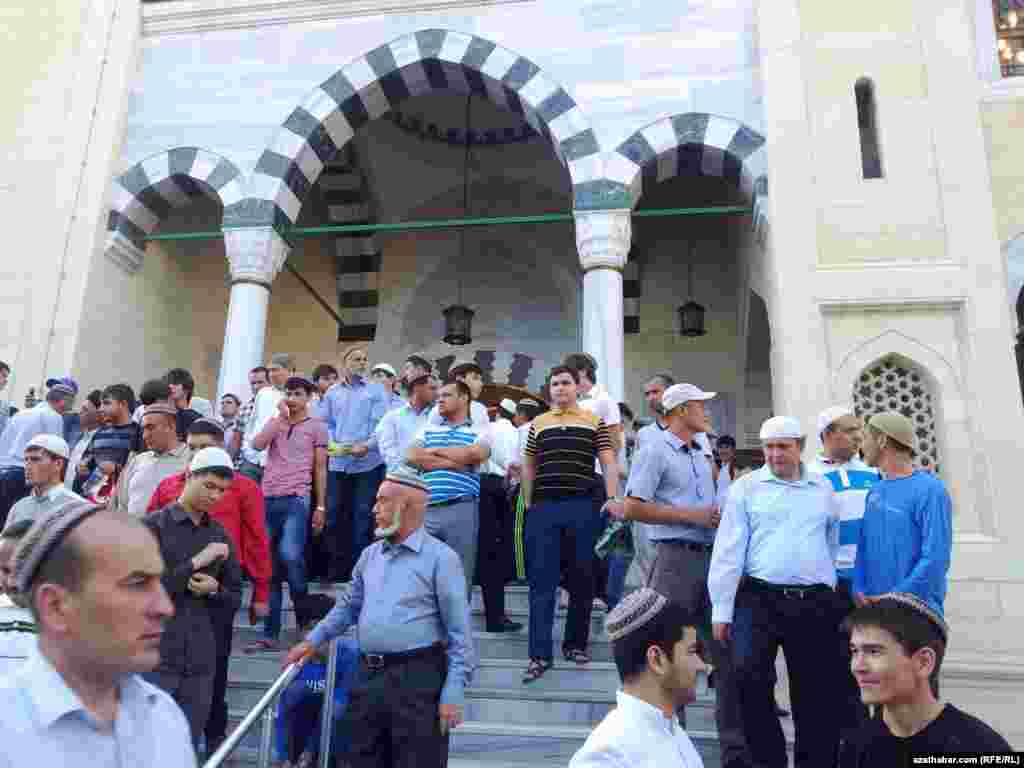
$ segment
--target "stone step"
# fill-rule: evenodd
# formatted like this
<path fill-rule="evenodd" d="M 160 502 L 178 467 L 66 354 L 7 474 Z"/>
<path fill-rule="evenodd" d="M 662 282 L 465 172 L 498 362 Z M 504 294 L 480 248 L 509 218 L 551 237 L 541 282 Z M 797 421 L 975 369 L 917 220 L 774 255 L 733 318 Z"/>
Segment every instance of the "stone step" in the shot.
<path fill-rule="evenodd" d="M 538 690 L 560 690 L 613 692 L 620 686 L 615 664 L 607 662 L 595 662 L 582 666 L 559 660 L 542 678 L 526 686 L 520 681 L 527 664 L 527 659 L 480 659 L 473 681 L 474 687 L 490 689 L 505 688 L 517 689 L 527 687 Z M 261 685 L 264 689 L 270 686 L 281 670 L 281 654 L 259 653 L 253 654 L 233 653 L 229 668 L 229 680 L 235 682 L 246 682 Z"/>
<path fill-rule="evenodd" d="M 607 642 L 607 634 L 604 627 L 605 613 L 603 609 L 595 607 L 592 614 L 590 635 L 591 641 Z M 482 632 L 486 630 L 486 620 L 482 609 L 473 608 L 471 612 L 471 620 L 474 630 Z M 510 609 L 506 609 L 506 613 L 511 620 L 524 624 L 522 632 L 525 633 L 529 618 L 528 610 Z M 281 627 L 286 630 L 297 630 L 294 612 L 289 605 L 282 612 Z M 252 631 L 253 627 L 249 622 L 247 611 L 239 611 L 236 615 L 234 625 L 236 633 L 241 630 Z M 556 608 L 555 615 L 555 630 L 557 636 L 567 614 L 567 609 Z"/>
<path fill-rule="evenodd" d="M 564 768 L 589 735 L 592 726 L 519 725 L 473 721 L 467 721 L 454 731 L 451 738 L 449 768 Z M 712 732 L 688 729 L 688 733 L 701 755 L 705 768 L 721 768 L 716 734 Z M 243 740 L 234 757 L 238 765 L 255 765 L 259 741 L 259 726 L 255 726 Z M 245 713 L 232 711 L 229 715 L 229 728 L 237 724 Z"/>

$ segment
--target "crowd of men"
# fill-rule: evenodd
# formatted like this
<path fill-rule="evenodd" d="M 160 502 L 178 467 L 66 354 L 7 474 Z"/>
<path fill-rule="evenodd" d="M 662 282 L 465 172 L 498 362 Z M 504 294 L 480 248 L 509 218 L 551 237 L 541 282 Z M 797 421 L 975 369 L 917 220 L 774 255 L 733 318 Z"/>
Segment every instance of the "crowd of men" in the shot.
<path fill-rule="evenodd" d="M 50 379 L 44 401 L 10 415 L 0 433 L 0 636 L 36 650 L 0 689 L 5 715 L 0 731 L 11 765 L 31 755 L 59 764 L 78 754 L 109 765 L 192 765 L 203 745 L 211 754 L 225 738 L 227 669 L 245 578 L 252 582 L 249 619 L 264 629 L 245 652 L 282 652 L 284 582 L 306 637 L 284 654 L 285 663 L 321 664 L 327 642 L 357 627 L 346 694 L 344 759 L 353 766 L 443 766 L 476 664 L 469 595 L 480 583 L 488 633 L 521 630 L 504 612 L 504 586 L 517 577 L 529 584 L 529 657 L 521 682 L 533 684 L 554 666 L 554 615 L 563 586 L 569 602 L 561 648 L 564 661 L 586 666 L 595 597 L 608 606 L 607 629 L 623 684 L 617 705 L 573 760 L 572 766 L 702 765 L 684 728 L 698 673 L 713 666 L 718 731 L 724 768 L 784 768 L 789 760 L 774 696 L 778 650 L 786 655 L 798 767 L 893 765 L 911 752 L 1009 750 L 998 733 L 939 699 L 938 676 L 950 630 L 942 617 L 951 552 L 951 500 L 939 477 L 913 466 L 914 426 L 900 413 L 875 414 L 866 425 L 845 405 L 823 411 L 812 436 L 821 449 L 813 463 L 802 461 L 808 434 L 794 417 L 770 417 L 759 430 L 765 466 L 739 469 L 732 437 L 716 435 L 705 405 L 716 394 L 656 373 L 643 390 L 656 419 L 631 435 L 632 411 L 598 386 L 598 366 L 590 355 L 572 354 L 549 372 L 543 399 L 501 400 L 493 423 L 481 400 L 485 373 L 475 362 L 456 362 L 441 381 L 428 360 L 413 354 L 397 369 L 353 347 L 338 368 L 324 363 L 304 377 L 286 353 L 249 372 L 250 395 L 223 394 L 216 418 L 187 370 L 174 369 L 134 391 L 123 383 L 89 393 L 72 419 L 78 384 L 69 377 Z M 313 579 L 349 583 L 348 598 L 328 607 L 308 587 Z M 316 715 L 298 704 L 287 706 L 295 730 Z M 310 763 L 317 742 L 304 730 L 297 759 Z"/>

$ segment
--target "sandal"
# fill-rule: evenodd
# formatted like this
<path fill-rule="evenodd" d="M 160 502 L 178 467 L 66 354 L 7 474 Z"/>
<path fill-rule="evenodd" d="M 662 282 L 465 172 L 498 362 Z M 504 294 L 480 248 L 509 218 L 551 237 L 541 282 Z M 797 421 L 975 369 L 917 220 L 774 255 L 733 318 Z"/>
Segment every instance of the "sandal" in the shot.
<path fill-rule="evenodd" d="M 271 652 L 278 652 L 282 648 L 274 641 L 266 639 L 260 639 L 247 644 L 242 652 L 247 654 Z"/>
<path fill-rule="evenodd" d="M 565 649 L 563 652 L 565 660 L 573 662 L 580 666 L 585 665 L 591 662 L 591 657 L 584 649 Z"/>
<path fill-rule="evenodd" d="M 528 684 L 541 678 L 547 671 L 553 667 L 553 661 L 532 657 L 522 679 L 523 684 Z"/>

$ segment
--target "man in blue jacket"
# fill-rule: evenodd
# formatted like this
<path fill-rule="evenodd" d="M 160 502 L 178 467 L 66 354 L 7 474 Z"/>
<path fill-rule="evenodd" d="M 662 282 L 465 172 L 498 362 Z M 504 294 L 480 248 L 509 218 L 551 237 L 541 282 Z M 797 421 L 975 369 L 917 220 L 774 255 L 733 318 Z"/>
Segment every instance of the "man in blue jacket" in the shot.
<path fill-rule="evenodd" d="M 280 768 L 310 768 L 318 764 L 321 739 L 321 714 L 326 684 L 327 657 L 323 654 L 316 654 L 305 663 L 297 677 L 290 683 L 279 699 L 275 733 L 276 755 Z M 359 659 L 359 646 L 354 637 L 339 639 L 337 646 L 337 669 L 334 690 L 333 720 L 335 725 L 331 751 L 336 757 L 335 766 L 345 766 L 350 744 L 348 722 L 345 718 L 350 692 L 358 673 Z M 298 621 L 304 632 L 308 632 L 331 611 L 336 601 L 325 594 L 310 594 L 295 606 Z"/>
<path fill-rule="evenodd" d="M 951 500 L 942 481 L 929 471 L 914 468 L 912 461 L 914 440 L 913 426 L 909 419 L 896 412 L 886 412 L 870 417 L 864 438 L 863 452 L 866 462 L 880 470 L 883 479 L 872 487 L 866 499 L 864 516 L 857 547 L 854 571 L 854 590 L 858 604 L 875 601 L 879 596 L 891 592 L 910 593 L 924 601 L 941 616 L 947 589 L 947 577 L 951 556 Z"/>

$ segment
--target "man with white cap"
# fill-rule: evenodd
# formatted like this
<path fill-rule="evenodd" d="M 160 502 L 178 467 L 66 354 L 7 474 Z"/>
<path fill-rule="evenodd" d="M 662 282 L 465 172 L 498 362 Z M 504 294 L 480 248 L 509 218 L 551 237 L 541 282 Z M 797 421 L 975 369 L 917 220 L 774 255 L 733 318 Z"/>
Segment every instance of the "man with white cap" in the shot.
<path fill-rule="evenodd" d="M 372 381 L 381 385 L 384 389 L 388 396 L 386 410 L 389 412 L 404 405 L 406 401 L 397 390 L 397 386 L 398 382 L 396 369 L 388 363 L 377 363 L 370 369 L 370 377 Z"/>
<path fill-rule="evenodd" d="M 507 397 L 499 403 L 497 417 L 491 425 L 491 453 L 489 461 L 482 467 L 480 481 L 480 508 L 476 572 L 477 580 L 481 587 L 486 618 L 486 629 L 490 632 L 518 631 L 523 625 L 510 620 L 505 613 L 505 582 L 510 570 L 512 541 L 512 518 L 507 492 L 507 479 L 510 466 L 519 462 L 519 432 L 510 420 L 516 413 L 516 403 Z"/>
<path fill-rule="evenodd" d="M 190 726 L 193 744 L 197 749 L 210 712 L 217 659 L 217 647 L 211 602 L 229 612 L 237 611 L 241 601 L 241 569 L 229 536 L 208 514 L 232 484 L 234 472 L 232 459 L 223 448 L 209 447 L 198 451 L 189 463 L 186 484 L 178 501 L 146 517 L 144 522 L 157 538 L 165 569 L 161 580 L 174 605 L 174 616 L 164 626 L 160 644 L 160 665 L 146 678 L 170 694 L 184 711 Z"/>
<path fill-rule="evenodd" d="M 139 676 L 159 665 L 163 624 L 175 611 L 160 578 L 167 573 L 156 540 L 140 521 L 126 515 L 100 511 L 102 507 L 86 502 L 71 502 L 39 519 L 20 541 L 14 555 L 16 589 L 29 605 L 38 629 L 38 646 L 19 670 L 0 684 L 0 765 L 9 768 L 26 765 L 107 768 L 142 766 L 149 768 L 194 768 L 196 762 L 186 719 L 171 697 Z"/>
<path fill-rule="evenodd" d="M 746 765 L 742 725 L 728 650 L 709 636 L 707 581 L 716 529 L 721 517 L 716 501 L 711 463 L 695 439 L 696 435 L 710 429 L 704 403 L 717 395 L 687 383 L 671 385 L 663 394 L 662 401 L 665 429 L 652 434 L 643 444 L 634 459 L 627 486 L 624 510 L 626 519 L 648 523 L 648 533 L 657 548 L 648 586 L 685 608 L 688 613 L 702 618 L 698 628 L 714 662 L 716 679 L 716 717 L 724 767 Z M 680 719 L 685 723 L 684 710 L 680 710 Z"/>
<path fill-rule="evenodd" d="M 43 434 L 35 437 L 26 445 L 24 452 L 27 484 L 31 489 L 30 495 L 17 502 L 11 509 L 5 527 L 24 519 L 33 520 L 72 500 L 84 500 L 65 486 L 63 480 L 70 454 L 67 443 L 60 437 L 50 434 Z"/>
<path fill-rule="evenodd" d="M 865 509 L 865 500 L 871 487 L 879 482 L 879 473 L 863 462 L 858 455 L 863 437 L 863 423 L 850 406 L 840 405 L 828 408 L 819 415 L 816 432 L 823 450 L 810 465 L 810 470 L 825 477 L 830 483 L 837 497 L 840 509 L 839 544 L 836 566 L 837 576 L 836 592 L 837 598 L 838 622 L 842 622 L 855 607 L 852 584 L 857 545 Z M 848 708 L 843 724 L 846 731 L 859 725 L 867 713 L 861 701 L 860 692 L 852 673 L 845 676 L 843 690 Z M 850 639 L 848 633 L 842 632 L 839 639 L 839 647 L 844 659 L 844 666 L 850 667 Z"/>
<path fill-rule="evenodd" d="M 71 410 L 77 391 L 77 385 L 72 379 L 48 379 L 49 388 L 45 401 L 32 408 L 26 408 L 13 416 L 0 436 L 0 528 L 4 524 L 11 508 L 18 500 L 28 495 L 29 489 L 26 483 L 24 449 L 34 437 L 45 434 L 62 436 L 64 431 L 63 414 Z"/>
<path fill-rule="evenodd" d="M 867 496 L 854 567 L 854 589 L 860 601 L 869 600 L 887 592 L 902 592 L 914 594 L 942 616 L 952 547 L 951 500 L 942 481 L 928 471 L 913 466 L 914 431 L 912 422 L 900 413 L 887 412 L 873 415 L 868 422 L 863 448 L 865 461 L 881 470 L 882 480 L 873 486 Z"/>
<path fill-rule="evenodd" d="M 834 764 L 838 748 L 840 721 L 834 713 L 835 694 L 844 670 L 839 649 L 835 588 L 835 562 L 838 546 L 839 506 L 829 482 L 802 465 L 805 434 L 796 418 L 777 416 L 766 420 L 759 431 L 767 465 L 735 481 L 729 496 L 715 540 L 708 580 L 715 640 L 730 644 L 746 742 L 750 753 L 765 768 L 787 768 L 786 744 L 776 709 L 774 694 L 776 656 L 780 645 L 785 653 L 796 734 L 795 768 L 817 768 Z"/>

